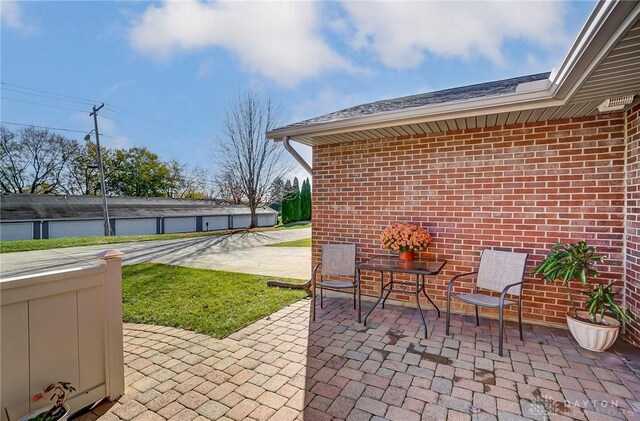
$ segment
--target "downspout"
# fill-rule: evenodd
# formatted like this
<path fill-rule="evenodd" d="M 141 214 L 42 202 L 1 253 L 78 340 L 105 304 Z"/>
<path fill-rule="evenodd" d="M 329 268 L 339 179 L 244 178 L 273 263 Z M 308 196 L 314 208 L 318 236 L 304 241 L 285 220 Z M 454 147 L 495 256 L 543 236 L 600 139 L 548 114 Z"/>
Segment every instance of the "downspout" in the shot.
<path fill-rule="evenodd" d="M 632 107 L 624 112 L 624 167 L 623 190 L 624 194 L 623 207 L 623 260 L 623 270 L 622 307 L 624 311 L 628 310 L 627 302 L 628 268 L 627 270 L 628 258 L 628 240 L 627 238 L 629 233 L 628 222 L 628 206 L 629 202 L 628 198 L 629 190 L 628 166 L 629 158 L 629 135 L 628 131 L 630 111 Z M 625 337 L 627 333 L 627 323 L 622 323 L 622 333 Z"/>
<path fill-rule="evenodd" d="M 289 136 L 284 136 L 282 139 L 284 147 L 295 160 L 312 176 L 312 168 L 298 153 L 295 149 L 291 146 Z"/>

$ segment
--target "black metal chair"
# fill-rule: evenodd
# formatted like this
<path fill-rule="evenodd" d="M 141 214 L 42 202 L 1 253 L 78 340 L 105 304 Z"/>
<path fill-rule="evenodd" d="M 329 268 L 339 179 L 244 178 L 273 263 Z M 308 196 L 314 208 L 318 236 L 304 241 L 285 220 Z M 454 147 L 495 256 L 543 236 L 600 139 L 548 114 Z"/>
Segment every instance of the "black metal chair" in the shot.
<path fill-rule="evenodd" d="M 312 320 L 315 321 L 316 307 L 316 289 L 320 288 L 320 303 L 322 309 L 323 307 L 323 289 L 335 290 L 353 289 L 354 309 L 358 309 L 358 322 L 360 322 L 361 315 L 360 294 L 359 286 L 356 277 L 356 244 L 326 244 L 322 246 L 322 252 L 321 261 L 314 267 L 312 275 L 313 296 L 312 305 L 313 309 L 312 316 Z M 325 280 L 325 276 L 338 277 L 349 277 L 353 279 L 352 282 L 332 280 Z M 318 271 L 320 271 L 320 275 L 318 279 Z"/>
<path fill-rule="evenodd" d="M 478 270 L 474 272 L 466 273 L 454 276 L 448 284 L 447 293 L 446 335 L 449 335 L 450 317 L 450 305 L 452 297 L 464 302 L 475 306 L 476 323 L 479 327 L 479 320 L 478 307 L 486 307 L 497 308 L 499 313 L 499 356 L 503 355 L 503 310 L 504 306 L 518 305 L 518 320 L 520 336 L 520 340 L 523 340 L 522 323 L 522 286 L 525 282 L 524 275 L 528 254 L 524 253 L 509 252 L 487 249 L 482 253 Z M 468 276 L 477 274 L 474 293 L 468 294 L 452 294 L 453 285 L 459 278 Z M 479 288 L 500 293 L 500 296 L 485 294 L 478 291 Z M 517 295 L 517 301 L 506 300 L 506 294 Z"/>

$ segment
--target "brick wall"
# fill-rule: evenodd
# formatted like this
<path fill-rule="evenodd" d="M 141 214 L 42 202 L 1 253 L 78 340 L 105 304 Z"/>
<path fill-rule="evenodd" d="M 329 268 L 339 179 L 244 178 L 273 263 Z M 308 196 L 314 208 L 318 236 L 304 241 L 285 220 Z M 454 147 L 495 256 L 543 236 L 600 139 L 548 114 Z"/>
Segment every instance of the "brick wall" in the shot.
<path fill-rule="evenodd" d="M 454 274 L 471 270 L 477 266 L 480 252 L 485 248 L 498 248 L 531 253 L 528 274 L 556 241 L 570 242 L 586 239 L 609 257 L 599 268 L 603 280 L 622 279 L 623 269 L 624 147 L 625 115 L 611 114 L 605 116 L 468 130 L 425 135 L 362 141 L 313 147 L 313 261 L 318 262 L 321 244 L 333 242 L 356 242 L 359 247 L 359 261 L 387 251 L 380 246 L 379 235 L 386 226 L 401 219 L 426 226 L 435 239 L 424 255 L 448 259 L 448 263 L 441 275 L 428 281 L 431 294 L 443 308 L 447 283 Z M 529 276 L 530 282 L 524 290 L 523 318 L 528 322 L 565 324 L 565 314 L 569 305 L 566 292 L 560 285 L 546 284 Z M 363 273 L 363 293 L 374 295 L 378 293 L 379 281 L 372 273 Z M 471 308 L 459 306 L 453 310 L 472 314 Z M 392 298 L 408 301 L 413 297 L 400 295 Z M 469 290 L 469 283 L 457 291 Z M 506 317 L 515 317 L 515 311 L 511 311 Z M 496 316 L 485 309 L 485 316 Z"/>
<path fill-rule="evenodd" d="M 626 274 L 625 297 L 628 308 L 637 315 L 638 319 L 627 327 L 626 333 L 628 338 L 640 347 L 640 103 L 626 113 L 627 135 L 627 202 L 626 225 Z"/>

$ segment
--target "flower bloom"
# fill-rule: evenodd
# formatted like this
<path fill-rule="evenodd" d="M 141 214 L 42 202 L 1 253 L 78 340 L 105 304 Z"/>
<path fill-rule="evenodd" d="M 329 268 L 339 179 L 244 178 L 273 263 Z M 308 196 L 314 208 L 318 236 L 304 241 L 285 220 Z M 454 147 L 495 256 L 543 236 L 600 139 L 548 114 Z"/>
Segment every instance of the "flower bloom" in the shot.
<path fill-rule="evenodd" d="M 432 239 L 431 235 L 422 227 L 404 222 L 399 222 L 388 227 L 384 230 L 380 237 L 383 244 L 386 248 L 393 252 L 402 252 L 412 250 L 420 251 L 425 250 Z"/>

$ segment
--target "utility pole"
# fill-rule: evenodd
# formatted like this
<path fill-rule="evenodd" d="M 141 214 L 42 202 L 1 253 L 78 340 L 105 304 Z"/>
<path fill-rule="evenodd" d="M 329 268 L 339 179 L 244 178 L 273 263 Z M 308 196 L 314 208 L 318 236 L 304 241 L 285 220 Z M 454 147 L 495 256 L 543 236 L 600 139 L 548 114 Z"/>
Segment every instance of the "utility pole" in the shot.
<path fill-rule="evenodd" d="M 94 122 L 97 152 L 98 166 L 99 168 L 102 198 L 102 203 L 104 219 L 104 236 L 111 236 L 111 230 L 108 211 L 104 173 L 99 136 L 97 114 L 98 116 L 98 111 L 104 107 L 104 102 L 99 107 L 93 106 L 93 110 L 90 114 L 90 116 L 93 116 Z"/>

